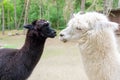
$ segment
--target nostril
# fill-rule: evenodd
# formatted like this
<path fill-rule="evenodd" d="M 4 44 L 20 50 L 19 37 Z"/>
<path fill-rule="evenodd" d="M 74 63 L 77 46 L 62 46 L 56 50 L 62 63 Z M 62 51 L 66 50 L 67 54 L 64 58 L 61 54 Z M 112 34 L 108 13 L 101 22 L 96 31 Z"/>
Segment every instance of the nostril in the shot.
<path fill-rule="evenodd" d="M 53 32 L 56 34 L 56 31 Z"/>
<path fill-rule="evenodd" d="M 65 34 L 60 34 L 61 37 L 65 36 L 63 35 Z"/>
<path fill-rule="evenodd" d="M 52 31 L 52 33 L 56 34 L 56 31 Z"/>

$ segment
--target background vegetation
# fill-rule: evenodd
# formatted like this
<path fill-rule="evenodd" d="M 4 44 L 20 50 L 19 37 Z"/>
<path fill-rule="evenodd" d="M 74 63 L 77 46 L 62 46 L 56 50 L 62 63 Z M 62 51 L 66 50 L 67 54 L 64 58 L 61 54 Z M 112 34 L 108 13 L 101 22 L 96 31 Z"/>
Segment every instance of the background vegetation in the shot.
<path fill-rule="evenodd" d="M 23 29 L 23 25 L 29 23 L 30 23 L 34 20 L 39 19 L 45 19 L 50 21 L 53 28 L 58 29 L 62 29 L 66 26 L 66 22 L 70 19 L 70 17 L 73 13 L 78 12 L 82 10 L 83 11 L 104 11 L 105 9 L 105 4 L 109 5 L 108 4 L 109 1 L 109 3 L 111 2 L 110 6 L 106 6 L 109 7 L 111 8 L 109 9 L 113 9 L 118 8 L 119 3 L 118 5 L 119 0 L 0 0 L 0 30 L 2 30 L 4 35 L 4 31 L 7 30 L 17 29 L 15 30 Z M 108 3 L 105 3 L 106 2 Z"/>

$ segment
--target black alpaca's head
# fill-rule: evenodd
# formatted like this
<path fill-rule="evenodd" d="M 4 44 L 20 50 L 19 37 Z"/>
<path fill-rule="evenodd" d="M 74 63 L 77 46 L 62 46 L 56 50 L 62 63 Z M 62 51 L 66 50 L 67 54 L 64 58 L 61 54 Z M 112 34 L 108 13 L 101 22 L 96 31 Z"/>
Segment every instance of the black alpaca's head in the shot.
<path fill-rule="evenodd" d="M 34 33 L 33 35 L 35 36 L 39 36 L 37 37 L 41 36 L 47 38 L 47 37 L 54 38 L 56 35 L 56 31 L 54 30 L 50 27 L 50 23 L 48 21 L 41 19 L 40 20 L 36 20 L 31 23 L 33 24 L 28 24 L 23 27 L 26 28 L 29 30 L 30 33 L 30 31 Z"/>

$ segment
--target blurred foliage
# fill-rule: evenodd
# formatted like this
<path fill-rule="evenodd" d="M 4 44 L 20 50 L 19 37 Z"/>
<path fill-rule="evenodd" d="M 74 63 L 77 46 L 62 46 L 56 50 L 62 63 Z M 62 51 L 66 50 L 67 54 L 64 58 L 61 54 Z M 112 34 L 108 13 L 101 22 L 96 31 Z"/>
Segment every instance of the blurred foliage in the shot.
<path fill-rule="evenodd" d="M 80 8 L 81 0 L 35 0 L 37 1 L 33 0 L 30 0 L 30 4 L 28 16 L 28 23 L 30 23 L 35 20 L 38 19 L 44 18 L 45 19 L 50 21 L 52 26 L 53 27 L 57 29 L 61 29 L 65 27 L 66 27 L 66 23 L 69 19 L 71 15 L 71 13 L 75 12 L 79 12 L 80 10 Z M 0 0 L 0 31 L 2 27 L 2 5 L 1 7 L 2 3 L 4 6 L 5 12 L 4 10 L 5 16 L 5 29 L 14 29 L 16 28 L 14 24 L 14 0 Z M 91 11 L 95 10 L 96 11 L 103 10 L 103 0 L 96 0 L 96 5 L 95 3 L 93 7 L 90 6 L 92 5 L 94 0 L 86 0 L 85 6 L 85 10 L 87 11 Z M 19 20 L 24 9 L 24 2 L 25 4 L 24 0 L 16 0 L 17 4 L 16 3 L 17 7 L 16 5 L 17 11 L 17 24 Z M 117 8 L 118 2 L 118 0 L 113 0 L 113 8 Z M 20 25 L 19 29 L 23 29 L 24 16 L 22 16 L 21 24 Z"/>

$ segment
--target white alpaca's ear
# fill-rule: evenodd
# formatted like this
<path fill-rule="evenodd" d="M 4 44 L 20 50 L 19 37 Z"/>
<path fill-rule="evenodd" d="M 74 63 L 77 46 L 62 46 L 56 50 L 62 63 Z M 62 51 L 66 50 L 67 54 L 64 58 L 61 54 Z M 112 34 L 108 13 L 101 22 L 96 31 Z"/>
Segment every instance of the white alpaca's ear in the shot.
<path fill-rule="evenodd" d="M 119 29 L 119 25 L 117 23 L 108 21 L 98 21 L 97 23 L 96 21 L 95 28 L 96 29 L 110 29 L 114 30 L 114 31 Z"/>
<path fill-rule="evenodd" d="M 76 14 L 85 14 L 85 12 L 83 11 L 81 11 Z"/>
<path fill-rule="evenodd" d="M 76 15 L 75 13 L 74 13 L 70 15 L 70 19 L 74 18 Z"/>

